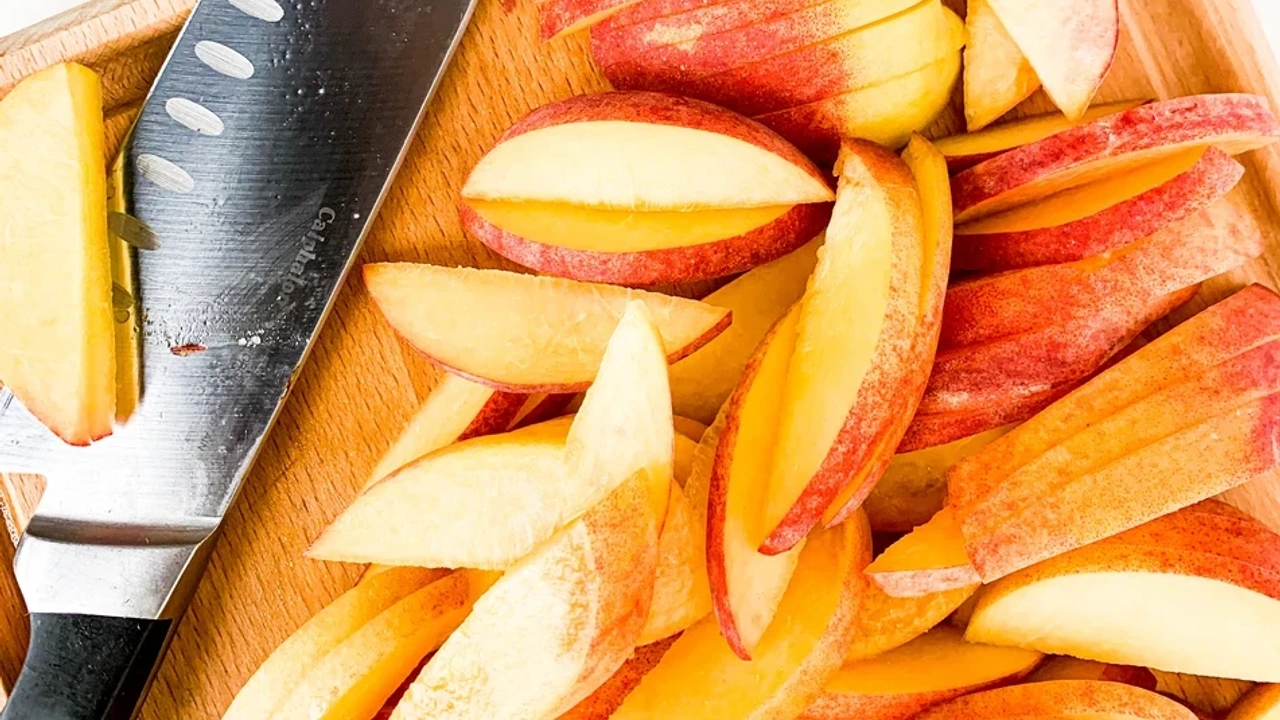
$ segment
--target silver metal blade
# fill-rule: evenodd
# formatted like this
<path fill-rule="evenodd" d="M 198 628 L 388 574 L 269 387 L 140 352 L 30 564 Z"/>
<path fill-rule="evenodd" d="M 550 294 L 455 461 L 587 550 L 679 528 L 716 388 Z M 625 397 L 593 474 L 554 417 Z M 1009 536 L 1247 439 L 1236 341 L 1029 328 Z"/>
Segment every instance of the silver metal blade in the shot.
<path fill-rule="evenodd" d="M 141 320 L 143 396 L 135 416 L 112 436 L 86 449 L 63 451 L 49 470 L 50 484 L 18 553 L 18 577 L 31 610 L 158 618 L 180 613 L 200 559 L 247 472 L 291 385 L 469 17 L 474 0 L 313 0 L 287 3 L 202 0 L 180 37 L 121 155 L 123 208 L 112 227 L 135 243 L 133 255 L 137 319 Z"/>

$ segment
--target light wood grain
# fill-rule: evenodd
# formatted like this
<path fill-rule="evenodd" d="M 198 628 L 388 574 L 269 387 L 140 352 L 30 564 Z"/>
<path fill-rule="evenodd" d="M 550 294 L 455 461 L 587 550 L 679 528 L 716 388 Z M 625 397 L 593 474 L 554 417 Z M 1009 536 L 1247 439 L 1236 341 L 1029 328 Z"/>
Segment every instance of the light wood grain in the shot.
<path fill-rule="evenodd" d="M 205 720 L 219 717 L 237 689 L 282 639 L 354 581 L 357 568 L 304 560 L 302 550 L 352 498 L 380 452 L 432 386 L 436 372 L 380 320 L 358 278 L 344 289 L 326 328 L 219 539 L 207 571 L 141 715 L 148 720 Z M 607 88 L 591 65 L 583 37 L 538 44 L 535 5 L 527 0 L 508 11 L 501 0 L 481 0 L 477 14 L 369 238 L 362 260 L 407 260 L 503 268 L 505 262 L 462 234 L 455 207 L 456 193 L 470 167 L 505 128 L 534 106 L 563 97 Z M 1101 98 L 1164 97 L 1211 91 L 1250 91 L 1280 98 L 1280 73 L 1265 47 L 1253 11 L 1244 0 L 1121 0 L 1123 24 L 1122 48 Z M 30 34 L 20 46 L 0 50 L 0 96 L 21 76 L 53 62 L 74 58 L 103 70 L 111 99 L 107 125 L 116 142 L 127 128 L 149 78 L 190 0 L 109 0 L 92 12 Z M 1280 195 L 1280 153 L 1269 150 L 1244 158 L 1251 175 L 1233 199 L 1250 207 L 1271 242 L 1267 256 L 1206 285 L 1201 297 L 1180 318 L 1250 281 L 1277 285 L 1280 245 L 1275 223 Z M 9 477 L 15 518 L 26 517 L 39 489 L 32 483 Z M 1194 682 L 1202 703 L 1216 707 L 1232 702 L 1237 686 Z M 931 129 L 934 135 L 960 128 L 957 96 L 952 111 Z M 1021 114 L 1048 109 L 1039 95 L 1020 108 Z M 962 11 L 963 0 L 947 0 Z"/>

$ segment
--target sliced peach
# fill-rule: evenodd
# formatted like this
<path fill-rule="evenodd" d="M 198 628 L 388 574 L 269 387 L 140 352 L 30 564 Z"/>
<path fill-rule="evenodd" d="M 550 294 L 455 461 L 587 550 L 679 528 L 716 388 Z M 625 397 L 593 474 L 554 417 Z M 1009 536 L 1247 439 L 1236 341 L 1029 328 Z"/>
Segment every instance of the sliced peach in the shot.
<path fill-rule="evenodd" d="M 873 582 L 869 584 L 855 623 L 853 638 L 845 653 L 845 663 L 872 658 L 904 645 L 937 626 L 971 600 L 979 587 L 975 584 L 908 598 L 890 597 Z"/>
<path fill-rule="evenodd" d="M 588 697 L 560 716 L 557 720 L 607 720 L 612 715 L 648 672 L 652 670 L 675 641 L 675 636 L 637 647 L 631 658 L 612 676 Z"/>
<path fill-rule="evenodd" d="M 847 663 L 826 683 L 822 695 L 800 716 L 804 720 L 844 720 L 848 718 L 864 718 L 868 720 L 907 720 L 936 705 L 979 690 L 1015 681 L 1030 672 L 1044 656 L 1038 652 L 965 642 L 960 631 L 947 626 L 940 626 L 924 635 L 879 657 Z"/>
<path fill-rule="evenodd" d="M 723 431 L 718 437 L 709 479 L 707 563 L 714 607 L 724 639 L 738 656 L 748 660 L 771 622 L 786 591 L 799 558 L 799 549 L 769 557 L 756 552 L 769 533 L 762 513 L 768 493 L 777 424 L 790 360 L 794 350 L 801 309 L 797 305 L 768 333 L 745 370 L 739 385 L 725 405 Z"/>
<path fill-rule="evenodd" d="M 1032 205 L 1024 206 L 957 228 L 956 269 L 995 271 L 1072 261 L 1109 252 L 1146 237 L 1213 204 L 1234 188 L 1244 174 L 1244 167 L 1223 152 L 1211 148 L 1186 151 L 1091 184 L 1069 190 Z"/>
<path fill-rule="evenodd" d="M 540 0 L 539 7 L 541 22 L 541 35 L 544 40 L 551 39 L 589 28 L 637 1 L 638 0 Z"/>
<path fill-rule="evenodd" d="M 1246 695 L 1229 713 L 1226 720 L 1275 720 L 1280 717 L 1280 685 L 1271 684 L 1258 686 Z"/>
<path fill-rule="evenodd" d="M 513 261 L 544 273 L 586 281 L 636 286 L 677 283 L 719 277 L 748 270 L 790 252 L 820 234 L 828 222 L 831 207 L 824 203 L 787 206 L 689 211 L 659 211 L 603 210 L 560 203 L 465 200 L 461 210 L 463 223 L 468 232 L 496 252 Z"/>
<path fill-rule="evenodd" d="M 867 574 L 873 583 L 891 597 L 912 597 L 977 585 L 982 581 L 965 551 L 964 538 L 954 512 L 949 508 L 943 508 L 927 523 L 919 527 L 890 546 L 867 568 Z"/>
<path fill-rule="evenodd" d="M 921 0 L 731 0 L 719 3 L 691 2 L 647 2 L 633 7 L 641 12 L 626 13 L 592 32 L 592 55 L 612 84 L 621 89 L 651 89 L 672 88 L 674 80 L 689 79 L 723 71 L 789 53 L 845 35 L 911 9 Z M 651 16 L 638 19 L 642 12 Z"/>
<path fill-rule="evenodd" d="M 450 571 L 407 567 L 390 569 L 360 583 L 336 599 L 304 624 L 269 656 L 241 689 L 223 716 L 224 720 L 269 720 L 275 711 L 301 681 L 307 671 L 316 666 L 332 651 L 384 611 L 418 591 L 449 575 Z"/>
<path fill-rule="evenodd" d="M 609 495 L 506 573 L 476 603 L 471 613 L 409 688 L 392 718 L 396 720 L 442 716 L 488 720 L 497 717 L 554 717 L 572 708 L 608 680 L 630 658 L 649 611 L 658 561 L 659 537 L 670 493 L 673 434 L 668 393 L 659 393 L 665 402 L 658 406 L 654 394 L 634 389 L 666 384 L 666 366 L 658 333 L 641 303 L 631 303 L 607 349 L 599 378 L 589 391 L 567 439 L 566 461 L 571 475 L 588 474 L 621 480 Z"/>
<path fill-rule="evenodd" d="M 803 105 L 757 116 L 756 120 L 793 142 L 803 151 L 822 162 L 831 162 L 837 157 L 842 137 L 861 138 L 891 147 L 899 147 L 905 144 L 912 134 L 929 126 L 947 106 L 961 67 L 961 56 L 958 50 L 936 62 L 905 75 L 884 82 Z"/>
<path fill-rule="evenodd" d="M 965 636 L 972 641 L 1027 647 L 1101 661 L 1144 666 L 1172 672 L 1266 682 L 1280 680 L 1280 643 L 1275 642 L 1280 624 L 1280 537 L 1257 521 L 1220 502 L 1210 501 L 1186 508 L 1097 543 L 1060 555 L 995 583 L 983 593 Z M 1157 611 L 1149 602 L 1160 597 Z"/>
<path fill-rule="evenodd" d="M 497 579 L 492 574 L 467 570 L 453 573 L 401 599 L 359 628 L 301 676 L 292 690 L 271 715 L 271 720 L 343 720 L 356 717 L 372 717 L 427 655 L 436 650 L 463 621 L 475 601 Z"/>
<path fill-rule="evenodd" d="M 971 132 L 977 131 L 998 119 L 1039 89 L 1040 82 L 1026 57 L 1020 50 L 986 0 L 969 0 L 965 22 L 968 40 L 964 52 L 964 106 L 967 129 Z"/>
<path fill-rule="evenodd" d="M 725 331 L 670 368 L 670 379 L 675 413 L 705 422 L 713 420 L 737 384 L 753 352 L 768 331 L 802 296 L 815 266 L 822 241 L 818 239 L 775 261 L 751 270 L 703 299 L 703 303 L 732 311 L 733 322 Z"/>
<path fill-rule="evenodd" d="M 612 716 L 614 720 L 638 720 L 703 717 L 725 720 L 796 717 L 821 693 L 823 682 L 840 666 L 866 584 L 860 570 L 870 558 L 870 535 L 864 518 L 857 518 L 840 527 L 816 532 L 804 546 L 792 580 L 778 609 L 777 617 L 756 646 L 752 661 L 743 661 L 725 644 L 715 620 L 710 617 L 685 631 Z"/>
<path fill-rule="evenodd" d="M 1070 128 L 1034 143 L 1011 150 L 963 171 L 952 180 L 957 225 L 973 221 L 1193 148 L 1212 146 L 1232 155 L 1268 145 L 1280 137 L 1280 125 L 1264 97 L 1237 94 L 1187 96 L 1143 105 Z"/>
<path fill-rule="evenodd" d="M 709 614 L 713 608 L 705 560 L 705 505 L 696 509 L 682 490 L 674 487 L 669 500 L 668 510 L 659 543 L 657 568 L 652 601 L 645 625 L 636 642 L 640 645 L 647 645 L 675 635 Z"/>
<path fill-rule="evenodd" d="M 537 393 L 529 395 L 524 395 L 525 400 L 507 429 L 513 430 L 551 420 L 561 416 L 566 413 L 570 405 L 578 396 L 574 394 L 548 394 Z"/>
<path fill-rule="evenodd" d="M 907 532 L 926 523 L 944 507 L 947 495 L 945 473 L 952 465 L 977 452 L 1010 431 L 1015 426 L 1006 425 L 948 443 L 896 455 L 868 497 L 863 507 L 875 532 Z"/>
<path fill-rule="evenodd" d="M 427 399 L 375 467 L 365 485 L 366 489 L 412 461 L 453 443 L 505 430 L 514 423 L 526 400 L 526 396 L 501 392 L 446 372 L 431 392 Z"/>
<path fill-rule="evenodd" d="M 1043 114 L 1006 122 L 975 132 L 960 134 L 941 138 L 935 141 L 937 147 L 947 159 L 948 168 L 953 172 L 958 172 L 969 168 L 1004 152 L 1039 141 L 1081 124 L 1131 109 L 1145 101 L 1133 100 L 1092 106 L 1078 121 L 1073 121 L 1058 113 Z"/>
<path fill-rule="evenodd" d="M 107 226 L 107 202 L 102 94 L 99 78 L 91 70 L 76 64 L 59 64 L 27 77 L 0 100 L 0 178 L 5 178 L 5 190 L 0 197 L 0 317 L 0 381 L 35 416 L 68 444 L 85 445 L 111 434 L 116 414 L 116 325 L 113 318 L 111 265 Z"/>
<path fill-rule="evenodd" d="M 717 53 L 716 41 L 698 43 L 695 47 L 701 64 L 679 63 L 651 69 L 637 77 L 627 77 L 619 87 L 633 86 L 676 92 L 712 102 L 750 116 L 778 111 L 880 84 L 932 64 L 959 50 L 965 42 L 963 22 L 938 0 L 928 1 L 874 24 L 768 57 L 765 48 L 741 46 L 741 35 L 731 35 L 734 48 L 730 53 Z M 616 66 L 609 74 L 615 76 L 622 74 Z"/>
<path fill-rule="evenodd" d="M 477 164 L 462 189 L 463 199 L 566 203 L 592 208 L 643 211 L 673 211 L 786 206 L 830 201 L 834 198 L 825 178 L 807 158 L 781 138 L 740 115 L 704 102 L 659 93 L 615 92 L 574 97 L 539 108 L 509 129 Z"/>
<path fill-rule="evenodd" d="M 695 447 L 708 430 L 708 426 L 700 421 L 691 418 L 675 415 L 673 418 L 673 427 L 675 432 L 691 442 Z M 677 442 L 676 455 L 680 454 L 681 446 L 677 437 Z"/>
<path fill-rule="evenodd" d="M 1099 680 L 1123 683 L 1153 691 L 1157 690 L 1157 678 L 1149 669 L 1142 667 L 1104 663 L 1065 656 L 1057 656 L 1046 660 L 1026 679 L 1030 682 L 1061 680 Z"/>
<path fill-rule="evenodd" d="M 383 314 L 402 336 L 435 362 L 491 386 L 525 392 L 575 392 L 585 389 L 594 377 L 608 339 L 629 301 L 643 301 L 658 325 L 669 361 L 677 360 L 696 350 L 728 326 L 731 311 L 681 298 L 602 285 L 498 271 L 398 263 L 365 265 L 365 282 Z M 466 314 L 455 311 L 465 306 Z"/>
<path fill-rule="evenodd" d="M 1119 41 L 1120 23 L 1117 0 L 988 0 L 993 11 L 1036 73 L 1048 96 L 1068 118 L 1078 119 L 1086 112 L 1113 62 Z"/>
<path fill-rule="evenodd" d="M 874 459 L 878 443 L 893 427 L 895 405 L 910 382 L 910 357 L 919 329 L 924 267 L 925 221 L 920 193 L 909 167 L 893 153 L 861 140 L 846 142 L 837 170 L 840 180 L 837 203 L 818 265 L 800 307 L 795 350 L 788 369 L 777 424 L 777 443 L 763 520 L 769 534 L 761 548 L 766 554 L 786 551 L 807 534 L 861 469 Z"/>
<path fill-rule="evenodd" d="M 1092 680 L 1058 680 L 1017 685 L 974 693 L 945 703 L 918 716 L 920 720 L 989 720 L 993 718 L 1053 718 L 1057 720 L 1119 720 L 1124 717 L 1139 720 L 1198 720 L 1193 712 L 1176 701 L 1151 691 L 1121 683 Z"/>

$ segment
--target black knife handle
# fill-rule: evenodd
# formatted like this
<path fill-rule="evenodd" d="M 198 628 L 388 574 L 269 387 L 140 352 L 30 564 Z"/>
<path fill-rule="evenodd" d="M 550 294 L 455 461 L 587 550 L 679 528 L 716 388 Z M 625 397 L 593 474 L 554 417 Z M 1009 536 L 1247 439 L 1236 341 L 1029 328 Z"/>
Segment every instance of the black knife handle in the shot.
<path fill-rule="evenodd" d="M 167 643 L 174 621 L 63 614 L 32 614 L 31 619 L 31 644 L 20 676 L 9 699 L 0 715 L 0 720 L 128 720 L 136 711 Z"/>

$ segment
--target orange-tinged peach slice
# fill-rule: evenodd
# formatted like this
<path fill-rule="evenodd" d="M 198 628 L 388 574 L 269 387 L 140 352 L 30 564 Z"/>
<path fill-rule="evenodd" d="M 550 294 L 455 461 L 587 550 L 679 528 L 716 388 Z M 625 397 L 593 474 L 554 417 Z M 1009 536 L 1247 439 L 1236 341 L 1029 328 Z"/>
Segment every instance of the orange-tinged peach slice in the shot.
<path fill-rule="evenodd" d="M 787 371 L 777 426 L 777 440 L 763 521 L 770 535 L 761 547 L 768 553 L 786 551 L 810 531 L 862 467 L 872 461 L 883 434 L 892 429 L 897 398 L 909 387 L 911 353 L 918 334 L 924 271 L 925 220 L 921 197 L 910 168 L 893 153 L 866 142 L 849 141 L 836 168 L 840 178 L 837 203 L 816 270 L 801 304 L 794 352 Z"/>
<path fill-rule="evenodd" d="M 501 392 L 446 372 L 441 378 L 427 399 L 375 467 L 365 485 L 366 489 L 412 461 L 453 443 L 505 430 L 514 422 L 526 400 L 525 396 Z"/>
<path fill-rule="evenodd" d="M 274 720 L 344 720 L 357 717 L 372 717 L 418 665 L 426 655 L 437 649 L 465 618 L 475 601 L 496 579 L 492 574 L 469 570 L 452 573 L 403 598 L 359 628 L 302 675 L 293 689 L 270 717 Z"/>
<path fill-rule="evenodd" d="M 1039 652 L 965 642 L 959 630 L 943 625 L 905 645 L 874 658 L 845 663 L 825 685 L 823 693 L 801 716 L 804 720 L 842 720 L 855 717 L 871 720 L 908 720 L 931 707 L 972 692 L 1016 680 L 1031 671 L 1044 656 Z"/>
<path fill-rule="evenodd" d="M 585 389 L 595 376 L 607 340 L 630 300 L 644 302 L 660 331 L 669 361 L 677 360 L 696 350 L 724 329 L 731 319 L 729 310 L 671 296 L 555 278 L 538 277 L 500 271 L 398 263 L 365 265 L 365 283 L 384 316 L 408 341 L 439 364 L 491 386 L 525 392 L 575 392 Z"/>
<path fill-rule="evenodd" d="M 539 108 L 508 130 L 474 168 L 461 191 L 464 199 L 565 203 L 601 209 L 649 211 L 674 211 L 787 206 L 831 201 L 834 195 L 817 167 L 786 141 L 742 116 L 710 104 L 660 93 L 619 92 L 578 96 Z"/>
<path fill-rule="evenodd" d="M 1275 720 L 1280 717 L 1280 685 L 1269 684 L 1258 686 L 1248 693 L 1229 713 L 1226 720 Z"/>
<path fill-rule="evenodd" d="M 1043 718 L 1091 720 L 1196 720 L 1196 715 L 1178 702 L 1151 691 L 1121 683 L 1092 680 L 1058 680 L 1017 685 L 974 693 L 945 703 L 917 716 L 922 720 L 989 720 L 993 718 Z"/>
<path fill-rule="evenodd" d="M 1066 656 L 1056 656 L 1048 659 L 1043 663 L 1027 678 L 1029 682 L 1060 680 L 1101 680 L 1124 683 L 1153 691 L 1157 690 L 1157 678 L 1148 668 L 1126 665 L 1103 663 Z"/>
<path fill-rule="evenodd" d="M 1186 151 L 1100 181 L 1062 192 L 1036 204 L 1023 206 L 957 228 L 956 267 L 960 269 L 994 271 L 1072 261 L 1109 252 L 1146 237 L 1213 204 L 1233 189 L 1245 172 L 1243 166 L 1221 151 L 1212 148 Z"/>
<path fill-rule="evenodd" d="M 1280 630 L 1280 537 L 1257 521 L 1220 502 L 1209 501 L 1186 508 L 1097 543 L 1068 552 L 998 581 L 983 593 L 966 633 L 969 640 L 1032 648 L 1106 662 L 1138 665 L 1171 672 L 1266 682 L 1280 680 L 1280 644 L 1275 641 Z M 1150 609 L 1149 598 L 1160 598 L 1158 611 Z"/>
<path fill-rule="evenodd" d="M 823 682 L 840 666 L 866 584 L 861 572 L 870 556 L 870 536 L 864 518 L 857 518 L 837 528 L 818 531 L 806 542 L 791 583 L 778 609 L 777 617 L 756 646 L 752 661 L 743 661 L 725 644 L 716 622 L 711 617 L 686 630 L 613 715 L 614 720 L 656 720 L 670 718 L 713 717 L 721 720 L 778 719 L 798 716 L 821 692 Z"/>
<path fill-rule="evenodd" d="M 673 426 L 675 431 L 684 438 L 690 441 L 694 448 L 709 428 L 709 426 L 698 420 L 678 415 L 673 415 Z M 677 437 L 677 443 L 676 454 L 679 455 L 681 451 L 681 446 Z M 684 480 L 679 480 L 682 484 Z"/>
<path fill-rule="evenodd" d="M 977 131 L 993 122 L 1034 93 L 1040 86 L 1040 81 L 1030 64 L 995 14 L 987 0 L 971 0 L 968 4 L 965 24 L 968 40 L 964 52 L 964 107 L 967 127 L 970 132 Z"/>
<path fill-rule="evenodd" d="M 1092 106 L 1080 120 L 1073 121 L 1058 113 L 1043 114 L 997 124 L 978 131 L 950 136 L 936 140 L 935 144 L 947 159 L 948 168 L 953 172 L 959 172 L 1007 151 L 1039 141 L 1078 125 L 1131 109 L 1145 101 L 1133 100 Z"/>
<path fill-rule="evenodd" d="M 852 641 L 845 653 L 845 663 L 873 658 L 903 645 L 933 629 L 971 600 L 979 587 L 975 584 L 908 598 L 890 597 L 873 582 L 868 587 L 856 620 Z"/>
<path fill-rule="evenodd" d="M 768 535 L 763 510 L 768 493 L 776 430 L 789 363 L 793 354 L 800 311 L 797 305 L 768 333 L 745 370 L 741 382 L 725 405 L 723 430 L 717 439 L 709 480 L 707 564 L 715 612 L 725 639 L 736 654 L 748 659 L 769 626 L 787 588 L 799 558 L 799 549 L 768 557 L 756 551 Z"/>
<path fill-rule="evenodd" d="M 1233 155 L 1267 145 L 1280 138 L 1280 125 L 1264 97 L 1239 94 L 1216 94 L 1185 97 L 1142 105 L 1077 126 L 997 156 L 957 174 L 952 183 L 957 224 L 964 224 L 1191 149 L 1212 146 Z"/>
<path fill-rule="evenodd" d="M 607 720 L 642 679 L 661 659 L 675 641 L 675 636 L 637 647 L 631 658 L 612 676 L 588 697 L 560 716 L 557 720 Z"/>
<path fill-rule="evenodd" d="M 223 716 L 223 720 L 269 720 L 276 709 L 298 685 L 308 670 L 314 667 L 343 642 L 387 609 L 418 591 L 449 575 L 450 571 L 419 568 L 392 568 L 362 582 L 339 597 L 304 624 L 267 658 L 239 692 Z"/>
<path fill-rule="evenodd" d="M 670 368 L 670 379 L 675 413 L 711 423 L 737 384 L 751 355 L 767 332 L 802 296 L 815 266 L 822 241 L 818 239 L 779 259 L 751 270 L 703 299 L 703 303 L 732 311 L 733 322 L 725 331 Z"/>
<path fill-rule="evenodd" d="M 867 574 L 873 583 L 891 597 L 910 597 L 977 585 L 982 581 L 966 553 L 964 539 L 954 512 L 949 508 L 944 508 L 929 521 L 891 545 L 868 567 Z"/>
<path fill-rule="evenodd" d="M 116 412 L 116 330 L 112 302 L 112 274 L 107 227 L 107 200 L 101 84 L 94 72 L 76 64 L 58 64 L 24 79 L 0 101 L 0 176 L 5 188 L 0 198 L 0 318 L 0 380 L 27 409 L 67 443 L 84 445 L 111 434 Z"/>
<path fill-rule="evenodd" d="M 658 211 L 604 210 L 561 203 L 522 202 L 465 200 L 461 212 L 465 229 L 496 252 L 524 266 L 546 273 L 581 280 L 639 286 L 690 281 L 723 276 L 748 270 L 790 252 L 821 233 L 829 220 L 830 207 L 823 203 L 787 206 L 686 211 Z"/>
<path fill-rule="evenodd" d="M 630 657 L 648 616 L 655 582 L 660 535 L 672 484 L 673 431 L 661 340 L 642 303 L 630 304 L 606 351 L 599 378 L 588 392 L 567 439 L 566 458 L 570 476 L 591 475 L 620 480 L 606 497 L 507 572 L 476 603 L 473 610 L 409 688 L 391 719 L 400 720 L 434 718 L 555 717 L 573 707 L 607 681 Z M 656 394 L 643 390 L 657 384 L 665 391 Z"/>

